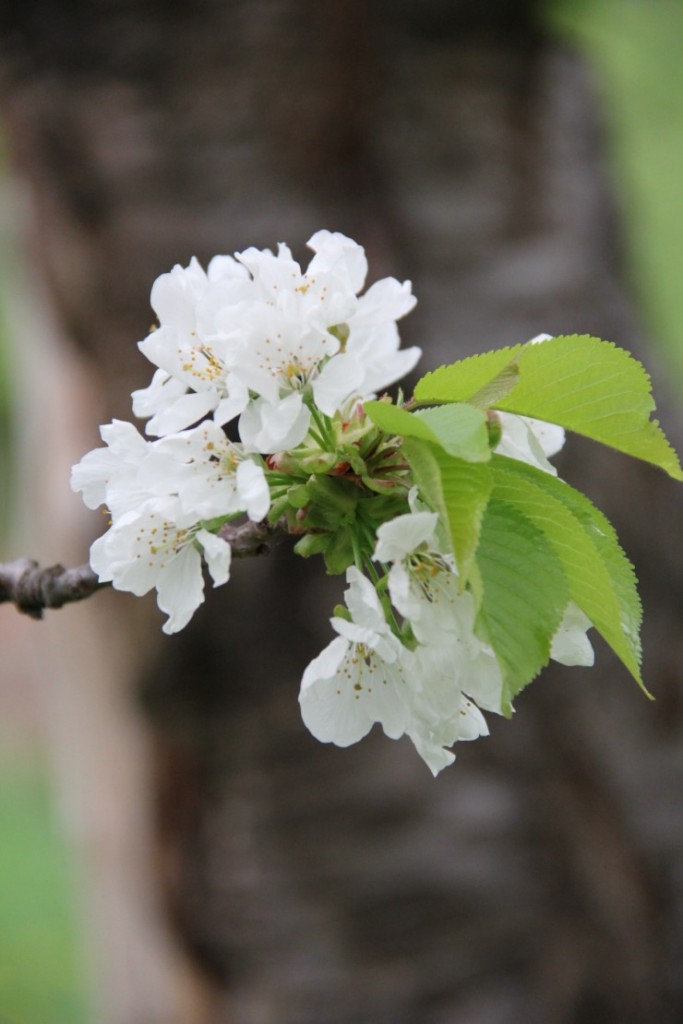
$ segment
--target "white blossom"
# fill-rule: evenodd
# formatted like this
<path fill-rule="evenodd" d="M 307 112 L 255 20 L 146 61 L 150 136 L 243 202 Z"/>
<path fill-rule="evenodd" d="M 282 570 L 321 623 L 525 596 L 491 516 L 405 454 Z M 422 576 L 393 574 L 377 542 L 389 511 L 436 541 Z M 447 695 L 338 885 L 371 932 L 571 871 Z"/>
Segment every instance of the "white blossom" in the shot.
<path fill-rule="evenodd" d="M 253 520 L 261 521 L 269 511 L 270 495 L 263 468 L 227 439 L 222 429 L 210 420 L 191 430 L 150 442 L 142 438 L 132 425 L 116 421 L 100 429 L 107 447 L 88 453 L 72 471 L 72 488 L 82 491 L 85 502 L 92 508 L 105 503 L 112 517 L 110 529 L 91 546 L 90 563 L 101 581 L 111 581 L 115 588 L 141 595 L 156 587 L 159 607 L 170 616 L 163 628 L 168 634 L 183 628 L 203 599 L 202 555 L 216 586 L 228 580 L 231 551 L 228 543 L 202 526 L 202 521 L 244 512 Z"/>
<path fill-rule="evenodd" d="M 157 436 L 183 429 L 211 414 L 220 425 L 242 414 L 239 433 L 264 452 L 277 452 L 300 443 L 309 427 L 302 407 L 293 422 L 289 398 L 296 393 L 302 406 L 312 401 L 326 416 L 331 416 L 353 395 L 363 396 L 391 384 L 415 365 L 421 351 L 415 347 L 400 352 L 396 320 L 415 306 L 410 285 L 387 277 L 359 296 L 368 268 L 363 248 L 339 232 L 319 231 L 308 242 L 315 255 L 304 272 L 283 243 L 276 252 L 251 248 L 230 257 L 215 257 L 206 275 L 196 260 L 159 278 L 152 289 L 152 303 L 161 325 L 139 344 L 142 351 L 158 368 L 149 387 L 134 393 L 134 409 L 138 415 L 152 415 L 145 430 Z"/>
<path fill-rule="evenodd" d="M 187 394 L 187 386 L 180 380 L 172 376 L 164 370 L 156 369 L 151 382 L 147 388 L 132 391 L 132 404 L 134 415 L 143 418 L 151 418 L 147 426 L 147 432 L 153 435 L 164 433 L 163 423 L 159 424 L 167 410 L 173 409 L 180 399 Z"/>
<path fill-rule="evenodd" d="M 482 709 L 500 713 L 503 682 L 502 674 L 493 650 L 475 632 L 476 609 L 473 597 L 468 591 L 460 592 L 455 564 L 451 554 L 442 554 L 438 540 L 438 515 L 419 510 L 400 516 L 381 525 L 376 533 L 378 539 L 374 557 L 379 561 L 392 563 L 388 578 L 388 585 L 393 605 L 409 622 L 418 641 L 432 651 L 435 681 L 441 673 L 447 676 Z M 594 652 L 586 634 L 592 626 L 591 620 L 571 601 L 551 642 L 550 659 L 569 666 L 593 664 Z M 417 504 L 413 494 L 410 504 Z"/>
<path fill-rule="evenodd" d="M 158 607 L 170 617 L 162 627 L 165 633 L 173 633 L 184 628 L 203 599 L 202 553 L 216 587 L 228 581 L 231 551 L 227 542 L 192 523 L 178 511 L 174 519 L 156 510 L 152 502 L 137 511 L 130 511 L 121 516 L 103 536 L 93 543 L 90 553 L 91 565 L 101 581 L 111 581 L 114 587 L 141 596 L 156 587 Z"/>
<path fill-rule="evenodd" d="M 403 647 L 391 631 L 373 585 L 353 566 L 347 570 L 348 588 L 346 592 L 347 605 L 352 616 L 351 622 L 338 617 L 332 618 L 332 625 L 339 635 L 312 661 L 304 672 L 299 700 L 304 723 L 317 739 L 344 747 L 359 741 L 367 734 L 375 723 L 380 723 L 386 735 L 395 740 L 406 731 L 408 716 L 407 682 L 403 669 Z"/>
<path fill-rule="evenodd" d="M 149 387 L 134 393 L 134 411 L 139 415 L 155 413 L 145 429 L 154 436 L 185 429 L 213 411 L 216 422 L 223 424 L 238 415 L 246 406 L 249 394 L 238 379 L 230 379 L 224 342 L 216 333 L 202 306 L 202 300 L 209 302 L 211 288 L 220 283 L 233 298 L 242 296 L 249 275 L 242 266 L 229 258 L 211 261 L 208 276 L 194 257 L 187 268 L 176 266 L 170 273 L 161 275 L 152 286 L 151 303 L 161 325 L 139 343 L 140 349 L 166 376 L 155 375 Z"/>
<path fill-rule="evenodd" d="M 415 747 L 434 775 L 455 761 L 455 755 L 450 748 L 458 741 L 469 741 L 488 735 L 489 730 L 482 712 L 460 687 L 457 670 L 454 672 L 453 656 L 458 661 L 460 651 L 453 649 L 452 634 L 444 645 L 420 646 L 408 655 L 408 662 L 411 666 L 411 678 L 417 682 L 411 690 L 412 715 L 407 732 Z"/>
<path fill-rule="evenodd" d="M 246 456 L 242 446 L 230 442 L 221 428 L 208 419 L 195 428 L 165 437 L 149 445 L 148 454 L 140 470 L 150 494 L 160 496 L 168 494 L 177 496 L 181 512 L 197 521 L 246 512 L 250 519 L 258 522 L 266 517 L 270 503 L 270 495 L 263 468 Z"/>
<path fill-rule="evenodd" d="M 115 522 L 125 512 L 154 507 L 157 513 L 179 509 L 181 515 L 193 522 L 246 512 L 252 521 L 261 521 L 268 514 L 270 495 L 263 468 L 249 457 L 242 446 L 230 442 L 221 428 L 209 419 L 195 428 L 147 442 L 130 423 L 116 421 L 100 429 L 107 446 L 88 453 L 72 471 L 71 488 L 82 491 L 85 504 L 92 508 L 105 504 Z"/>
<path fill-rule="evenodd" d="M 455 758 L 447 748 L 458 740 L 472 739 L 489 732 L 481 713 L 455 683 L 453 674 L 446 671 L 440 650 L 426 647 L 411 652 L 392 632 L 374 586 L 354 566 L 347 570 L 348 588 L 345 595 L 351 621 L 338 617 L 331 619 L 338 636 L 309 664 L 302 679 L 300 703 L 304 723 L 316 738 L 342 746 L 350 745 L 365 737 L 375 723 L 379 723 L 388 737 L 394 739 L 407 735 L 434 775 Z"/>
<path fill-rule="evenodd" d="M 400 319 L 414 308 L 417 299 L 412 295 L 410 282 L 399 283 L 395 278 L 387 278 L 373 284 L 359 300 L 356 312 L 348 320 L 349 334 L 345 351 L 358 362 L 363 372 L 362 382 L 358 385 L 359 393 L 366 395 L 381 391 L 407 374 L 414 368 L 421 355 L 421 349 L 415 346 L 401 350 L 396 320 Z"/>
<path fill-rule="evenodd" d="M 107 447 L 95 449 L 88 453 L 73 467 L 71 475 L 71 486 L 74 491 L 80 491 L 86 506 L 93 509 L 105 504 L 111 515 L 116 516 L 140 507 L 150 496 L 147 486 L 140 479 L 140 467 L 149 454 L 150 446 L 131 423 L 115 420 L 110 424 L 100 427 L 100 434 Z"/>
<path fill-rule="evenodd" d="M 446 693 L 447 707 L 455 707 L 461 694 L 467 694 L 483 709 L 501 713 L 503 677 L 492 649 L 475 634 L 476 607 L 471 593 L 460 590 L 454 559 L 449 553 L 442 553 L 438 539 L 438 515 L 420 510 L 399 516 L 381 525 L 377 532 L 377 544 L 374 556 L 379 561 L 392 563 L 388 577 L 388 587 L 393 605 L 410 624 L 413 633 L 422 647 L 417 649 L 421 657 L 429 659 L 431 669 L 423 674 L 430 682 L 423 687 L 423 700 L 430 700 L 440 708 L 439 715 L 444 716 L 447 709 L 442 702 Z"/>

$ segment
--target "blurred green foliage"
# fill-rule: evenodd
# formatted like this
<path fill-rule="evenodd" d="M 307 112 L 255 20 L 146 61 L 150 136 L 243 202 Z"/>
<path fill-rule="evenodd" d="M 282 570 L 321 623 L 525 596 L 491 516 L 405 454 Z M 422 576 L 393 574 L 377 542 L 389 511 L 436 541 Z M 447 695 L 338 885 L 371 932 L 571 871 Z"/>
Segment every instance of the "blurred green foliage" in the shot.
<path fill-rule="evenodd" d="M 551 0 L 548 7 L 552 23 L 560 33 L 574 41 L 591 58 L 603 97 L 603 119 L 612 153 L 612 173 L 621 203 L 622 227 L 626 235 L 632 286 L 653 341 L 660 344 L 669 364 L 683 382 L 683 319 L 680 282 L 683 274 L 683 8 L 682 0 Z"/>
<path fill-rule="evenodd" d="M 74 897 L 65 847 L 57 826 L 44 774 L 33 761 L 29 766 L 15 764 L 0 775 L 0 1022 L 10 1024 L 84 1024 L 83 983 L 73 911 Z"/>
<path fill-rule="evenodd" d="M 84 963 L 76 921 L 75 894 L 67 849 L 58 822 L 45 767 L 34 740 L 21 734 L 25 726 L 2 715 L 0 738 L 0 1024 L 86 1024 Z M 12 449 L 13 375 L 5 306 L 12 255 L 3 205 L 0 216 L 0 559 L 17 554 L 6 550 L 12 494 Z M 0 137 L 0 175 L 4 168 L 4 154 Z M 20 741 L 21 757 L 11 756 Z M 0 205 L 6 202 L 5 193 L 0 192 Z M 4 614 L 15 614 L 6 608 Z"/>

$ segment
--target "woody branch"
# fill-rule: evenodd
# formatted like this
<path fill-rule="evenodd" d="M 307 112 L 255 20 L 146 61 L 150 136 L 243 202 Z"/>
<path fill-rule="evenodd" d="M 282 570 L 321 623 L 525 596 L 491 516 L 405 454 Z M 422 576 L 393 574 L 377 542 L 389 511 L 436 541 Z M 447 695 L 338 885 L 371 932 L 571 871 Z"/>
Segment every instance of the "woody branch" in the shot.
<path fill-rule="evenodd" d="M 88 564 L 72 568 L 65 568 L 59 564 L 43 568 L 34 560 L 22 557 L 10 562 L 0 563 L 0 603 L 13 603 L 19 611 L 36 619 L 41 619 L 45 609 L 59 608 L 68 603 L 81 600 L 110 585 L 107 581 L 102 583 Z M 230 544 L 233 557 L 241 558 L 268 554 L 277 539 L 276 528 L 266 523 L 254 523 L 250 521 L 239 525 L 226 524 L 220 531 L 219 535 Z"/>

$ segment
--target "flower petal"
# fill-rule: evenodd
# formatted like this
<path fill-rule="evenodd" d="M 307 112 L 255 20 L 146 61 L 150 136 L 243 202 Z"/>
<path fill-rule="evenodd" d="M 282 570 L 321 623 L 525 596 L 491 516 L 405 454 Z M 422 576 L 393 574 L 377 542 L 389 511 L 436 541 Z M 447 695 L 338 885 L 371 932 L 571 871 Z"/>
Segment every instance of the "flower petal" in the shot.
<path fill-rule="evenodd" d="M 438 521 L 438 514 L 429 512 L 416 512 L 397 516 L 393 519 L 382 524 L 377 531 L 377 543 L 373 559 L 383 562 L 391 562 L 401 560 L 425 542 L 433 539 Z"/>
<path fill-rule="evenodd" d="M 586 634 L 588 629 L 592 628 L 592 624 L 588 618 L 574 602 L 570 602 L 553 640 L 551 648 L 551 658 L 560 663 L 567 666 L 592 666 L 594 662 L 594 652 L 591 644 Z"/>
<path fill-rule="evenodd" d="M 218 397 L 214 390 L 206 390 L 184 394 L 154 416 L 148 422 L 145 429 L 147 433 L 153 436 L 162 436 L 183 430 L 202 419 L 217 405 Z"/>
<path fill-rule="evenodd" d="M 274 405 L 261 398 L 254 400 L 241 415 L 239 422 L 239 430 L 242 441 L 250 450 L 272 454 L 296 447 L 306 436 L 310 422 L 310 412 L 303 402 L 301 395 L 296 391 Z"/>
<path fill-rule="evenodd" d="M 313 382 L 312 386 L 315 402 L 319 409 L 326 415 L 331 417 L 341 406 L 346 399 L 357 390 L 364 378 L 364 370 L 360 363 L 350 355 L 343 353 L 338 353 L 327 362 L 318 376 Z"/>
<path fill-rule="evenodd" d="M 157 593 L 157 603 L 161 611 L 165 612 L 169 617 L 162 627 L 164 633 L 171 634 L 179 631 L 189 622 L 194 612 L 204 600 L 204 586 L 201 568 L 201 560 L 199 552 L 192 544 L 188 544 L 177 553 L 159 572 L 156 583 Z"/>
<path fill-rule="evenodd" d="M 246 511 L 249 518 L 255 522 L 261 522 L 267 515 L 270 505 L 270 493 L 263 468 L 248 459 L 239 464 L 236 471 L 236 478 L 239 501 Z"/>
<path fill-rule="evenodd" d="M 307 245 L 315 254 L 308 269 L 308 275 L 313 276 L 320 274 L 334 274 L 352 293 L 358 293 L 364 285 L 368 269 L 367 261 L 363 247 L 340 232 L 331 232 L 327 230 L 320 230 L 309 239 Z"/>
<path fill-rule="evenodd" d="M 196 535 L 196 539 L 201 545 L 207 566 L 214 583 L 214 588 L 228 582 L 231 559 L 231 549 L 229 543 L 222 538 L 204 529 L 200 529 Z"/>
<path fill-rule="evenodd" d="M 333 742 L 338 746 L 345 747 L 357 742 L 368 733 L 374 724 L 364 705 L 354 699 L 354 691 L 337 679 L 350 645 L 341 637 L 337 637 L 309 664 L 303 675 L 299 700 L 304 724 L 317 739 L 323 742 Z"/>

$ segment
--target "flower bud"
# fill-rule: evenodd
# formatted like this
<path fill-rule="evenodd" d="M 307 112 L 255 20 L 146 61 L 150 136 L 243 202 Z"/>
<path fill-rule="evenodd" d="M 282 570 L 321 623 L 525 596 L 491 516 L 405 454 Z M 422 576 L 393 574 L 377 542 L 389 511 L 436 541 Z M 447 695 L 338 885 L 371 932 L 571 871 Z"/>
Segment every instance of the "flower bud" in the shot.
<path fill-rule="evenodd" d="M 491 409 L 487 409 L 486 414 L 487 418 L 486 423 L 488 434 L 489 445 L 491 449 L 495 449 L 502 437 L 502 426 L 501 421 L 497 413 Z"/>

